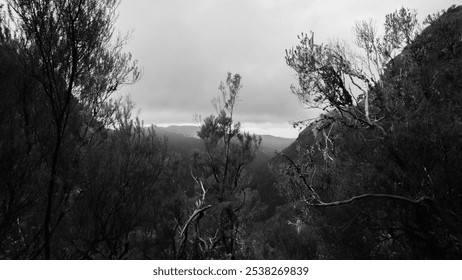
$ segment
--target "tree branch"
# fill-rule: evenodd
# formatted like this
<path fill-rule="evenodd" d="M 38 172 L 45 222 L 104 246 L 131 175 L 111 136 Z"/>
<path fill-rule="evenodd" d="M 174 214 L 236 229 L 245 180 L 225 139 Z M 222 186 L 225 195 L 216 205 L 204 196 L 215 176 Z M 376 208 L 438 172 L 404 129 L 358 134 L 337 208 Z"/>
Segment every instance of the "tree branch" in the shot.
<path fill-rule="evenodd" d="M 283 153 L 276 153 L 279 155 L 285 158 L 293 168 L 295 168 L 297 173 L 302 180 L 304 184 L 309 190 L 315 200 L 321 202 L 320 198 L 319 197 L 312 187 L 312 185 L 308 183 L 306 179 L 303 175 L 299 166 L 288 156 Z"/>
<path fill-rule="evenodd" d="M 430 202 L 431 204 L 435 203 L 434 199 L 426 196 L 422 196 L 416 199 L 412 199 L 405 197 L 396 195 L 382 194 L 363 194 L 361 195 L 355 196 L 345 200 L 336 201 L 332 202 L 328 202 L 316 201 L 319 203 L 312 203 L 308 202 L 305 198 L 303 199 L 305 203 L 310 206 L 323 207 L 333 207 L 350 204 L 357 201 L 367 199 L 386 199 L 397 200 L 413 204 L 418 204 L 426 202 Z"/>

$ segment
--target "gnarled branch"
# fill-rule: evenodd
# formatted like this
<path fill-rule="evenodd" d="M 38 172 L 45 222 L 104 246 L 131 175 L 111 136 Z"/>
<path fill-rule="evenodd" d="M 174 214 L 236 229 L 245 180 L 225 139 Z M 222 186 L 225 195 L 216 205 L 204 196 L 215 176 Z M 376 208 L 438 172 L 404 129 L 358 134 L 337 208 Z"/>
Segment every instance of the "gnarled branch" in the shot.
<path fill-rule="evenodd" d="M 311 203 L 307 200 L 305 198 L 303 199 L 306 204 L 310 206 L 327 207 L 338 206 L 350 204 L 356 201 L 362 200 L 370 198 L 377 199 L 388 199 L 397 200 L 413 204 L 418 204 L 428 202 L 434 203 L 434 199 L 426 196 L 422 196 L 416 199 L 413 199 L 402 196 L 386 194 L 361 194 L 363 195 L 354 196 L 348 199 L 344 200 L 337 201 L 331 202 L 323 202 L 320 200 L 315 203 Z"/>

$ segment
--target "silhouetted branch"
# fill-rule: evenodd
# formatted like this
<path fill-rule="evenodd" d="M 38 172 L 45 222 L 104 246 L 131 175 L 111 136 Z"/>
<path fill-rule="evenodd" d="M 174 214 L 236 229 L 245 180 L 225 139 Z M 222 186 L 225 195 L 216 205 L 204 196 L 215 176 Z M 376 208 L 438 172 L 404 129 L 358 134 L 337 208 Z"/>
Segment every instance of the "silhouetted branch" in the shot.
<path fill-rule="evenodd" d="M 305 202 L 310 206 L 328 207 L 345 205 L 350 204 L 356 201 L 372 198 L 375 199 L 388 199 L 397 200 L 413 204 L 419 204 L 425 202 L 429 202 L 433 203 L 434 199 L 424 196 L 422 196 L 416 199 L 412 199 L 405 197 L 396 195 L 382 194 L 363 194 L 361 195 L 355 196 L 345 200 L 336 201 L 332 202 L 328 202 L 316 201 L 316 203 L 311 203 L 304 199 Z"/>

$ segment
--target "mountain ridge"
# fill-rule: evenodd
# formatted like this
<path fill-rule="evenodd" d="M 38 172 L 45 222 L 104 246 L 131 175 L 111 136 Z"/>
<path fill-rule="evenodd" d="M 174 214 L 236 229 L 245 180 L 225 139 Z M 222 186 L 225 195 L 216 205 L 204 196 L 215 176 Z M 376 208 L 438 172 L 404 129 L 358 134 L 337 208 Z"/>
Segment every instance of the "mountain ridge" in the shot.
<path fill-rule="evenodd" d="M 189 150 L 200 149 L 202 143 L 197 135 L 197 131 L 201 128 L 199 126 L 187 125 L 181 125 L 159 126 L 153 125 L 155 132 L 162 137 L 166 137 L 173 150 L 179 150 L 180 153 L 187 156 Z M 290 146 L 296 139 L 291 138 L 287 138 L 267 134 L 263 135 L 258 135 L 262 137 L 262 142 L 260 146 L 256 161 L 257 165 L 264 162 L 268 162 L 275 154 L 275 151 L 280 151 Z"/>

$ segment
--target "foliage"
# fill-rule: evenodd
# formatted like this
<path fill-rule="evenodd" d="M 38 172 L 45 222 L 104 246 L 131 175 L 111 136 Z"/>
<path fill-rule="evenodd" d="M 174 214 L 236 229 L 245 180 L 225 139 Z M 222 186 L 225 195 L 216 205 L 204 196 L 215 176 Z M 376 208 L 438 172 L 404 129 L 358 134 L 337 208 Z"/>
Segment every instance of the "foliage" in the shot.
<path fill-rule="evenodd" d="M 248 199 L 256 196 L 251 190 L 246 188 L 250 181 L 246 174 L 246 168 L 254 159 L 262 138 L 240 131 L 240 123 L 234 123 L 233 118 L 234 108 L 240 88 L 241 77 L 237 74 L 233 76 L 229 72 L 225 83 L 221 83 L 219 88 L 222 94 L 221 98 L 213 101 L 219 115 L 205 118 L 198 134 L 204 145 L 204 151 L 196 153 L 193 157 L 193 163 L 192 176 L 198 177 L 196 186 L 202 186 L 202 190 L 198 187 L 195 194 L 204 195 L 203 200 L 212 207 L 205 216 L 202 222 L 206 238 L 211 241 L 210 250 L 204 255 L 213 258 L 235 258 L 238 251 L 239 241 L 247 223 L 243 217 L 247 216 L 262 207 L 257 203 L 254 207 L 250 207 L 253 199 Z M 199 226 L 196 230 L 196 239 L 200 239 Z M 195 224 L 199 225 L 199 219 Z"/>
<path fill-rule="evenodd" d="M 250 258 L 255 259 L 320 259 L 324 258 L 322 243 L 322 238 L 318 233 L 318 229 L 306 226 L 304 222 L 297 218 L 293 217 L 297 210 L 289 204 L 276 208 L 276 214 L 267 220 L 255 226 L 250 239 L 252 249 Z"/>
<path fill-rule="evenodd" d="M 305 105 L 325 109 L 324 114 L 305 128 L 295 143 L 270 162 L 276 172 L 272 175 L 255 162 L 262 138 L 241 130 L 241 124 L 234 121 L 234 111 L 241 87 L 241 76 L 229 74 L 219 87 L 220 97 L 212 101 L 217 113 L 202 120 L 197 139 L 175 151 L 172 145 L 132 114 L 135 105 L 127 98 L 113 99 L 113 93 L 123 85 L 135 82 L 141 77 L 135 61 L 121 50 L 128 37 L 113 38 L 117 1 L 8 0 L 7 13 L 0 7 L 0 208 L 0 259 L 405 259 L 459 259 L 462 253 L 461 188 L 462 136 L 462 55 L 462 7 L 453 7 L 428 17 L 421 28 L 414 12 L 404 8 L 386 16 L 382 36 L 371 22 L 357 22 L 355 28 L 357 49 L 353 51 L 344 43 L 316 44 L 313 33 L 301 35 L 299 45 L 286 52 L 286 63 L 297 73 L 299 86 L 291 89 Z M 285 199 L 267 207 L 260 197 L 278 199 L 271 185 L 275 176 L 278 181 L 277 190 Z"/>
<path fill-rule="evenodd" d="M 114 127 L 108 134 L 107 139 L 97 147 L 92 149 L 84 159 L 77 164 L 82 166 L 79 185 L 74 188 L 70 198 L 73 208 L 66 221 L 69 231 L 65 233 L 65 250 L 69 250 L 66 257 L 75 258 L 87 258 L 120 259 L 129 254 L 134 254 L 132 247 L 135 239 L 142 238 L 147 239 L 152 237 L 157 229 L 151 226 L 157 222 L 156 211 L 160 203 L 153 204 L 157 197 L 166 197 L 159 185 L 161 181 L 161 176 L 170 159 L 166 153 L 166 144 L 157 138 L 152 128 L 146 129 L 138 119 L 133 120 L 131 116 L 132 104 L 128 101 L 117 105 Z"/>
<path fill-rule="evenodd" d="M 316 144 L 300 148 L 299 158 L 291 158 L 283 154 L 286 163 L 280 166 L 280 189 L 292 203 L 302 207 L 301 218 L 314 215 L 322 218 L 308 220 L 308 225 L 331 224 L 334 228 L 324 227 L 324 237 L 329 236 L 335 245 L 329 253 L 335 258 L 458 258 L 461 252 L 460 196 L 457 185 L 461 178 L 455 168 L 460 162 L 460 128 L 457 124 L 460 118 L 460 45 L 461 7 L 452 7 L 442 14 L 431 18 L 431 24 L 419 33 L 415 14 L 404 8 L 386 16 L 383 36 L 379 37 L 370 23 L 362 22 L 356 25 L 357 44 L 364 55 L 354 55 L 340 44 L 316 45 L 313 36 L 302 35 L 300 45 L 286 53 L 287 64 L 298 73 L 300 88 L 293 91 L 302 101 L 316 106 L 323 105 L 328 112 L 310 126 Z"/>
<path fill-rule="evenodd" d="M 37 176 L 38 180 L 32 185 L 30 180 L 8 186 L 11 201 L 19 200 L 30 206 L 24 217 L 27 227 L 32 229 L 31 240 L 21 237 L 25 247 L 21 255 L 31 258 L 53 258 L 53 234 L 59 230 L 60 224 L 67 214 L 69 200 L 76 187 L 73 181 L 80 171 L 72 167 L 75 163 L 81 161 L 86 155 L 85 151 L 98 144 L 93 141 L 113 119 L 116 103 L 109 100 L 112 93 L 122 84 L 136 81 L 140 76 L 135 64 L 131 64 L 131 56 L 120 52 L 125 40 L 117 40 L 114 46 L 111 42 L 114 27 L 116 1 L 8 1 L 8 19 L 2 21 L 2 45 L 4 54 L 13 54 L 12 64 L 16 69 L 17 83 L 6 92 L 8 100 L 21 100 L 17 107 L 12 108 L 6 119 L 19 117 L 14 125 L 21 128 L 19 135 L 23 132 L 27 149 L 21 151 L 19 155 L 34 163 L 34 170 L 28 170 L 27 175 Z M 33 198 L 23 198 L 16 195 L 25 190 L 25 186 L 33 187 L 28 192 L 35 194 Z M 21 224 L 20 216 L 16 218 L 17 224 Z M 5 149 L 12 148 L 11 144 L 6 144 Z M 8 219 L 8 228 L 13 226 Z M 10 178 L 18 178 L 16 173 Z M 6 159 L 10 159 L 13 155 L 9 154 Z M 19 145 L 25 142 L 19 140 Z"/>

